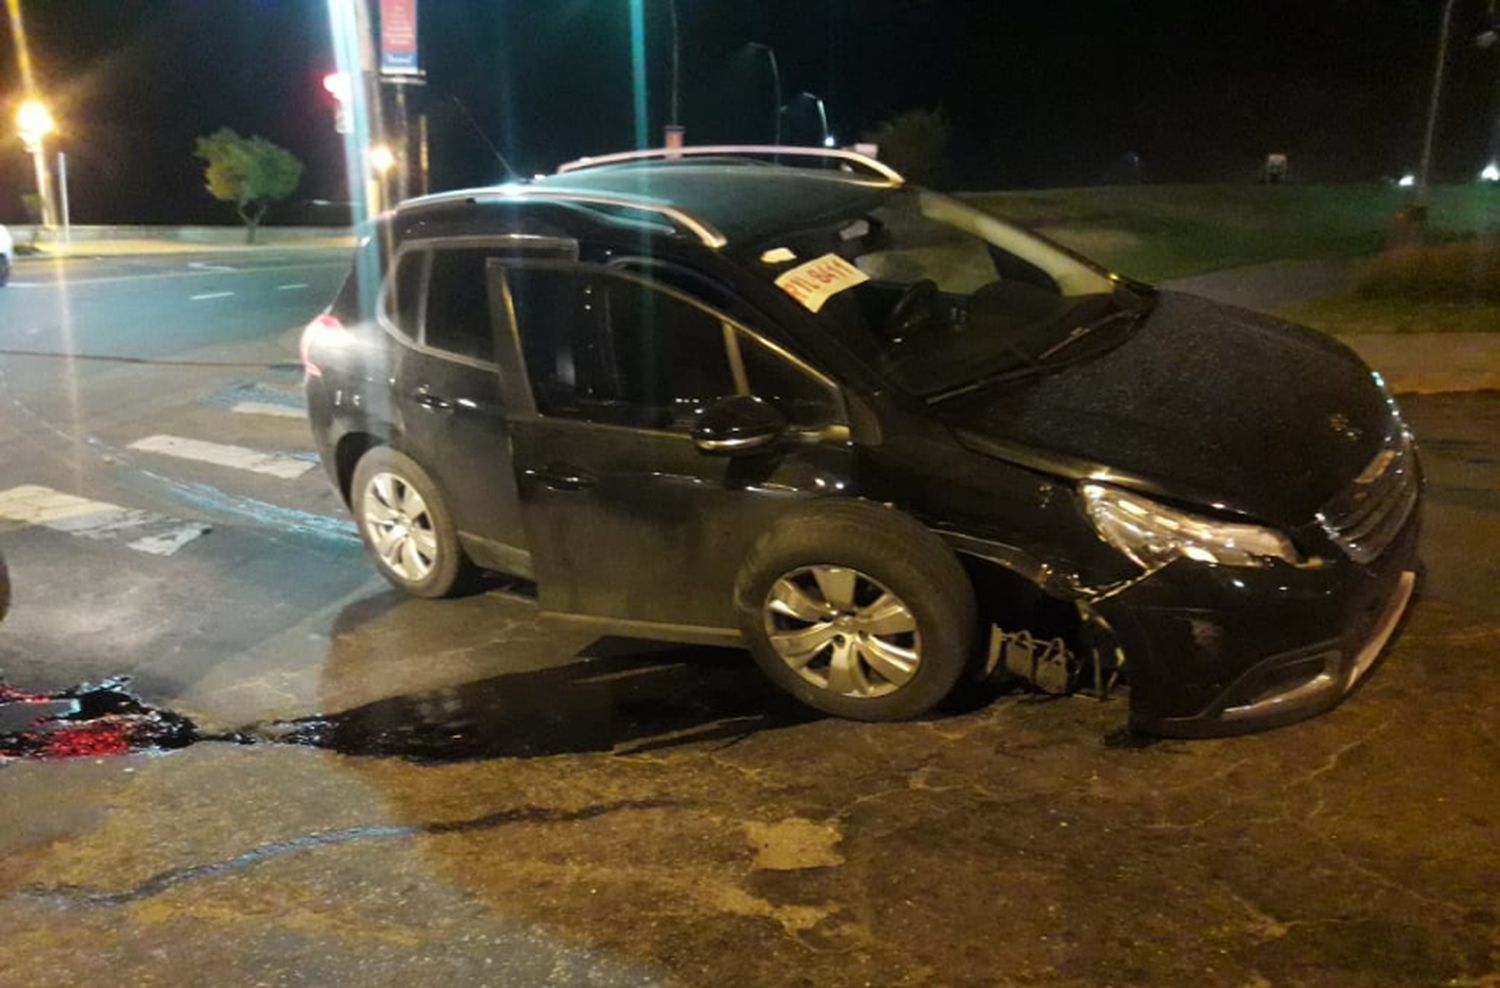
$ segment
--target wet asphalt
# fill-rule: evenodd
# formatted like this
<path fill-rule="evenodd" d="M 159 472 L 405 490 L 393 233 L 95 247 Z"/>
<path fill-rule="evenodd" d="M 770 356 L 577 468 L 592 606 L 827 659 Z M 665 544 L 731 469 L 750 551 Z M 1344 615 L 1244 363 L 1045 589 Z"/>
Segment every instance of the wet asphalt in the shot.
<path fill-rule="evenodd" d="M 30 483 L 205 525 L 210 531 L 167 558 L 131 551 L 117 541 L 0 522 L 0 544 L 16 584 L 15 611 L 0 629 L 0 679 L 36 692 L 126 673 L 140 700 L 190 718 L 206 740 L 169 752 L 0 764 L 0 985 L 746 985 L 1351 986 L 1500 984 L 1500 621 L 1500 394 L 1413 397 L 1403 404 L 1422 442 L 1429 479 L 1421 595 L 1389 653 L 1358 692 L 1329 716 L 1268 734 L 1228 740 L 1147 743 L 1121 734 L 1125 703 L 1006 695 L 975 710 L 908 724 L 863 725 L 818 718 L 771 693 L 742 653 L 594 638 L 540 621 L 525 587 L 502 584 L 460 602 L 403 600 L 372 578 L 317 473 L 290 482 L 129 451 L 141 433 L 167 433 L 293 454 L 308 448 L 297 421 L 229 413 L 226 400 L 295 390 L 284 369 L 303 309 L 276 295 L 282 272 L 216 272 L 248 307 L 216 314 L 236 337 L 209 345 L 182 260 L 161 260 L 152 285 L 105 281 L 154 298 L 148 310 L 90 302 L 92 343 L 235 366 L 94 365 L 0 356 L 0 490 Z M 0 350 L 17 344 L 11 296 L 0 293 Z M 61 316 L 29 337 L 66 346 Z"/>

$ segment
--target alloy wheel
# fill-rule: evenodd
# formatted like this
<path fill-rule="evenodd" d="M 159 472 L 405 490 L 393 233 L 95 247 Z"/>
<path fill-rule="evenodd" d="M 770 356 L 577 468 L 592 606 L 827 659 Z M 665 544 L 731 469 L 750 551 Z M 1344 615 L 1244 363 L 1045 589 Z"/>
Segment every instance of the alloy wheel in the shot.
<path fill-rule="evenodd" d="M 910 681 L 920 665 L 920 638 L 915 617 L 902 599 L 877 581 L 856 569 L 832 565 L 811 565 L 788 572 L 773 583 L 764 604 L 765 628 L 771 644 L 781 659 L 803 679 L 820 688 L 846 697 L 875 698 L 891 694 Z"/>
<path fill-rule="evenodd" d="M 366 488 L 363 501 L 363 520 L 370 543 L 384 564 L 402 580 L 415 584 L 424 580 L 432 571 L 438 560 L 438 541 L 432 517 L 426 502 L 414 487 L 396 473 L 382 472 L 372 477 Z"/>

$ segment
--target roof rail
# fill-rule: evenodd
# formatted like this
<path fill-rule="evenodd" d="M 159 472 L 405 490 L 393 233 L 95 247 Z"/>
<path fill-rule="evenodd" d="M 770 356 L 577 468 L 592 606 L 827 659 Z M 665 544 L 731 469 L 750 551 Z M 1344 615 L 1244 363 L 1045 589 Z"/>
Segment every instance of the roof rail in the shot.
<path fill-rule="evenodd" d="M 701 156 L 758 156 L 767 155 L 818 158 L 840 161 L 863 167 L 881 178 L 886 186 L 900 186 L 906 181 L 900 173 L 876 159 L 860 153 L 843 149 L 763 145 L 699 145 L 679 148 L 661 148 L 622 152 L 580 158 L 560 165 L 556 172 L 562 174 L 626 162 Z"/>
<path fill-rule="evenodd" d="M 660 215 L 698 238 L 707 247 L 718 250 L 728 243 L 727 237 L 708 222 L 676 206 L 645 197 L 543 186 L 509 184 L 498 186 L 443 192 L 404 201 L 398 208 L 402 211 L 434 205 L 466 201 L 502 201 L 528 198 L 635 209 Z"/>

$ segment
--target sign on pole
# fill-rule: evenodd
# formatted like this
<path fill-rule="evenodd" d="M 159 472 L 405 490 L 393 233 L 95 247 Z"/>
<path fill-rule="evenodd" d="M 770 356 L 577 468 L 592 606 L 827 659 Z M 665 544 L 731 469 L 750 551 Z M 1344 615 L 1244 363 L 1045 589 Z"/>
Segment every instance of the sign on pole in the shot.
<path fill-rule="evenodd" d="M 380 72 L 382 76 L 419 76 L 423 73 L 420 67 L 417 18 L 417 0 L 380 0 Z"/>

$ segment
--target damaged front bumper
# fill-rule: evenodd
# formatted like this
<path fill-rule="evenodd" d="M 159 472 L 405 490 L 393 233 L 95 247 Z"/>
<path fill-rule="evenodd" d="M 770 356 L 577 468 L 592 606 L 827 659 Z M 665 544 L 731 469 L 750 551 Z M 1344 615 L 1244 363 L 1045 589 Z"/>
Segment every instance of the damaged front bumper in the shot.
<path fill-rule="evenodd" d="M 1132 728 L 1163 736 L 1198 737 L 1243 733 L 1283 725 L 1321 713 L 1338 704 L 1366 675 L 1398 627 L 1416 589 L 1419 512 L 1413 511 L 1399 534 L 1378 558 L 1362 565 L 1342 555 L 1331 555 L 1324 566 L 1312 570 L 1277 564 L 1258 569 L 1221 567 L 1178 561 L 1134 583 L 1117 593 L 1082 605 L 1094 650 L 1123 654 L 1130 691 Z"/>

